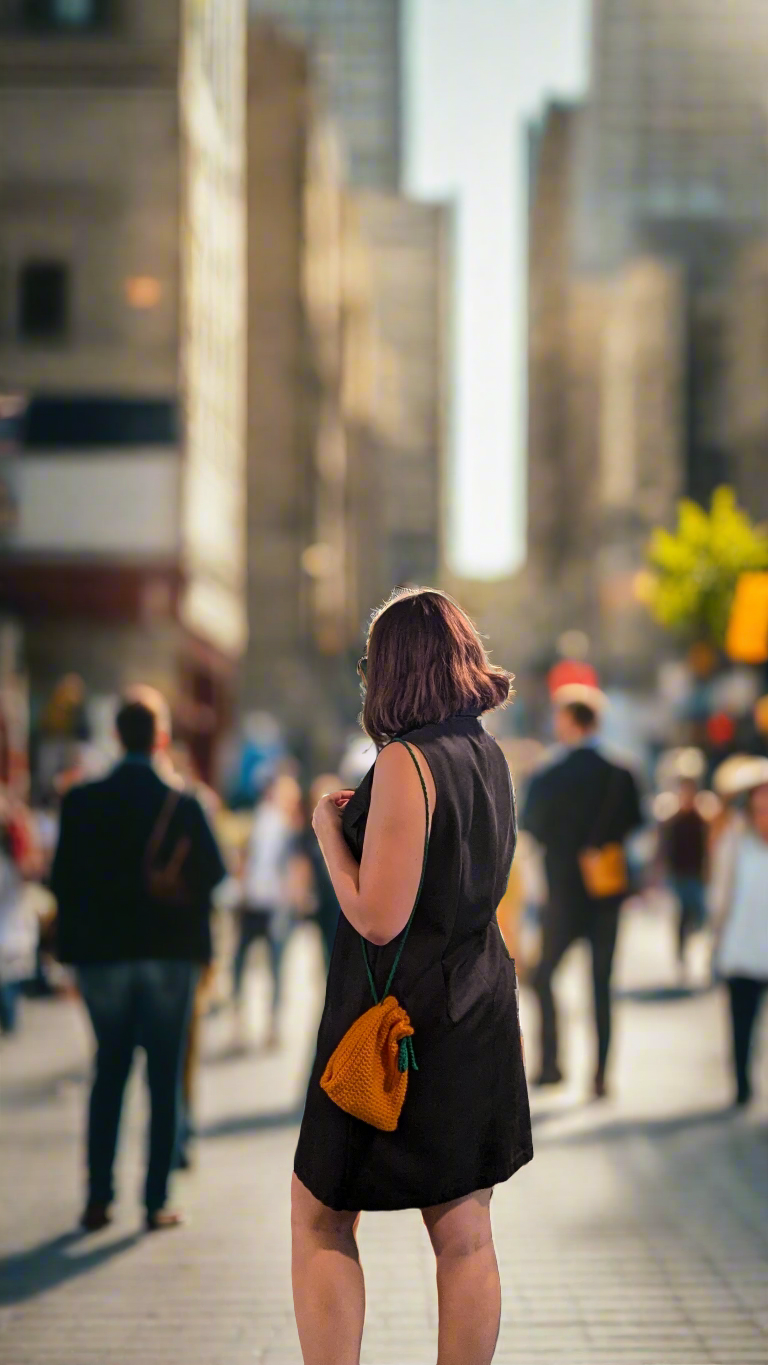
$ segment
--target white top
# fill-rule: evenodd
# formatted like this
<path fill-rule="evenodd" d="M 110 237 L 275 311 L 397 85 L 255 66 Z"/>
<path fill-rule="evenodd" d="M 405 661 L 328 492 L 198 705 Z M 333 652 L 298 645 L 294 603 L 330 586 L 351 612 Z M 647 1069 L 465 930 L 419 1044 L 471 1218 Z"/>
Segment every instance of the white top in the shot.
<path fill-rule="evenodd" d="M 23 881 L 9 856 L 4 852 L 0 852 L 0 980 L 3 984 L 26 980 L 34 974 L 36 951 L 39 931 L 37 918 L 25 892 Z"/>
<path fill-rule="evenodd" d="M 243 877 L 243 890 L 246 903 L 253 908 L 271 909 L 276 912 L 286 908 L 286 871 L 294 841 L 294 833 L 282 811 L 275 805 L 268 801 L 261 804 L 256 810 L 250 836 Z"/>
<path fill-rule="evenodd" d="M 714 916 L 724 922 L 717 955 L 718 970 L 726 977 L 743 976 L 751 979 L 768 981 L 768 843 L 752 832 L 748 826 L 738 823 L 724 834 L 715 852 L 710 893 L 710 900 Z"/>

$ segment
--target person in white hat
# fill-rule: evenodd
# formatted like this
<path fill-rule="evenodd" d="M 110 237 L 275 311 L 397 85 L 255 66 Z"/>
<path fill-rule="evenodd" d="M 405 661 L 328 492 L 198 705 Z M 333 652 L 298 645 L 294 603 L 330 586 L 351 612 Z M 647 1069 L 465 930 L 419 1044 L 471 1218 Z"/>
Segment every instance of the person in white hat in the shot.
<path fill-rule="evenodd" d="M 601 754 L 597 741 L 600 718 L 608 703 L 599 687 L 584 683 L 567 683 L 553 692 L 555 734 L 560 746 L 549 765 L 533 777 L 524 807 L 522 825 L 544 849 L 549 894 L 542 916 L 542 952 L 532 982 L 540 1003 L 542 1031 L 541 1068 L 534 1084 L 551 1085 L 562 1080 L 558 1054 L 558 1029 L 551 980 L 564 954 L 576 940 L 586 939 L 591 947 L 597 1046 L 594 1092 L 597 1098 L 605 1095 L 611 1028 L 610 982 L 621 905 L 629 890 L 619 877 L 609 878 L 601 888 L 589 877 L 586 855 L 599 863 L 605 854 L 615 867 L 621 862 L 623 841 L 642 823 L 639 792 L 633 775 Z"/>
<path fill-rule="evenodd" d="M 731 774 L 731 791 L 735 783 L 746 796 L 746 813 L 734 818 L 715 848 L 709 895 L 710 908 L 717 935 L 714 965 L 728 986 L 736 1093 L 735 1105 L 747 1105 L 752 1097 L 751 1065 L 755 1027 L 763 999 L 768 988 L 768 780 L 768 758 L 745 757 L 737 773 Z"/>

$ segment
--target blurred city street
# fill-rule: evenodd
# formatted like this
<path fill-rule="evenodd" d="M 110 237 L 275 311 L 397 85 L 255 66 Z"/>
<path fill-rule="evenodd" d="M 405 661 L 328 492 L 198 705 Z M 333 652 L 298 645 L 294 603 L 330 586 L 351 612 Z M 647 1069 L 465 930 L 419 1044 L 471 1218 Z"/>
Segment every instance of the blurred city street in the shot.
<path fill-rule="evenodd" d="M 0 161 L 0 1365 L 300 1365 L 291 1286 L 290 1183 L 298 1134 L 301 1181 L 327 1203 L 369 1208 L 430 1204 L 430 1243 L 418 1213 L 364 1213 L 359 1233 L 368 1294 L 363 1365 L 428 1365 L 436 1359 L 440 1279 L 440 1365 L 489 1365 L 499 1299 L 484 1187 L 517 1168 L 490 1204 L 503 1284 L 500 1365 L 751 1365 L 768 1352 L 768 0 L 216 0 L 0 0 Z M 347 1219 L 323 1219 L 309 1199 L 296 1215 L 297 1308 L 307 1365 L 357 1363 L 363 1293 Z M 326 978 L 330 981 L 317 1069 L 342 1109 L 384 1131 L 368 1138 L 308 1087 Z M 515 958 L 532 1106 L 533 1162 L 512 977 Z M 135 1041 L 143 1043 L 126 1094 L 114 1198 L 113 1145 Z M 89 1108 L 93 1023 L 99 1071 Z"/>
<path fill-rule="evenodd" d="M 569 1085 L 534 1096 L 536 1160 L 494 1196 L 494 1213 L 505 1295 L 498 1361 L 505 1365 L 623 1365 L 745 1365 L 768 1358 L 768 1168 L 764 1111 L 729 1114 L 724 1003 L 718 991 L 678 989 L 673 973 L 672 924 L 661 902 L 627 912 L 619 951 L 617 1040 L 611 1098 L 600 1104 L 583 1103 L 590 1069 L 585 961 L 575 952 L 559 983 L 568 1043 Z M 69 1001 L 27 1002 L 23 1032 L 3 1048 L 3 1251 L 10 1257 L 3 1281 L 0 1354 L 6 1365 L 126 1365 L 140 1359 L 152 1365 L 181 1360 L 194 1365 L 299 1365 L 290 1294 L 288 1194 L 298 1115 L 320 1001 L 320 954 L 314 931 L 297 930 L 289 947 L 284 1049 L 259 1053 L 258 1040 L 266 1008 L 259 961 L 254 957 L 248 1005 L 256 1050 L 243 1057 L 231 1051 L 231 1017 L 225 1010 L 207 1021 L 195 1169 L 178 1180 L 178 1202 L 191 1219 L 185 1230 L 147 1237 L 139 1232 L 139 1165 L 144 1099 L 138 1083 L 132 1088 L 120 1169 L 120 1202 L 114 1227 L 89 1239 L 72 1233 L 80 1210 L 88 1038 L 79 1006 Z M 361 1236 L 369 1303 L 363 1358 L 367 1365 L 426 1365 L 435 1359 L 436 1311 L 431 1253 L 417 1214 L 365 1215 Z M 523 990 L 529 1071 L 536 1062 L 531 1000 Z M 706 979 L 705 942 L 693 971 Z"/>

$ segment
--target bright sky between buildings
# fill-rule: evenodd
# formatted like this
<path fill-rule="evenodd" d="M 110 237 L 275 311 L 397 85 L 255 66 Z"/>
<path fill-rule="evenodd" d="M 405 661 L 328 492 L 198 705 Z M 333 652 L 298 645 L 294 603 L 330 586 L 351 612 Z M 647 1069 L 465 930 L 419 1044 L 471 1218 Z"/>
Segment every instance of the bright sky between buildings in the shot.
<path fill-rule="evenodd" d="M 420 198 L 451 200 L 455 205 L 455 290 L 453 306 L 453 366 L 447 542 L 450 569 L 464 577 L 490 579 L 506 576 L 522 565 L 526 556 L 526 123 L 549 97 L 574 97 L 586 86 L 588 0 L 405 0 L 405 162 L 407 190 Z"/>

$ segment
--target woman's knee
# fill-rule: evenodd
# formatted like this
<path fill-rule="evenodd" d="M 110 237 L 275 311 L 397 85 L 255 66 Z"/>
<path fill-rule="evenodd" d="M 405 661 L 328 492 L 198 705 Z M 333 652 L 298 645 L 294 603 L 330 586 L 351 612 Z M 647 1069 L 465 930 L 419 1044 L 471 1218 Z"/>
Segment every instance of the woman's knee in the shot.
<path fill-rule="evenodd" d="M 490 1217 L 490 1201 L 493 1191 L 489 1189 L 481 1191 L 455 1202 L 422 1210 L 422 1216 L 435 1253 L 438 1258 L 458 1259 L 473 1255 L 492 1243 L 492 1231 Z"/>
<path fill-rule="evenodd" d="M 329 1244 L 347 1242 L 353 1238 L 359 1217 L 358 1213 L 334 1210 L 321 1203 L 294 1174 L 292 1178 L 291 1197 L 291 1222 L 294 1235 L 309 1235 L 315 1239 Z"/>

